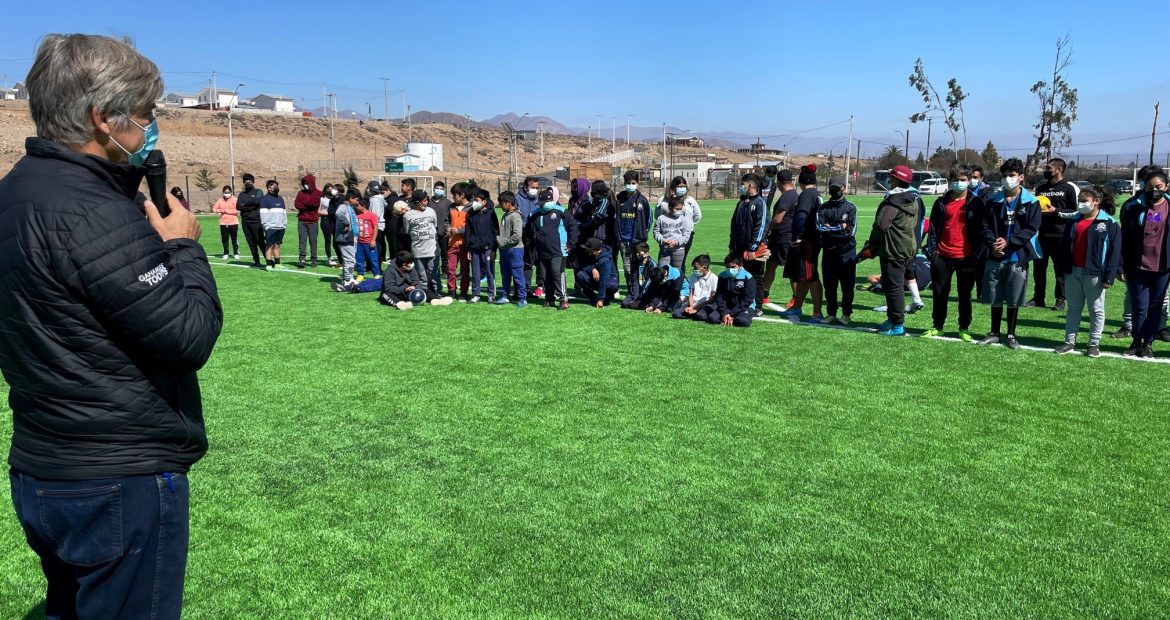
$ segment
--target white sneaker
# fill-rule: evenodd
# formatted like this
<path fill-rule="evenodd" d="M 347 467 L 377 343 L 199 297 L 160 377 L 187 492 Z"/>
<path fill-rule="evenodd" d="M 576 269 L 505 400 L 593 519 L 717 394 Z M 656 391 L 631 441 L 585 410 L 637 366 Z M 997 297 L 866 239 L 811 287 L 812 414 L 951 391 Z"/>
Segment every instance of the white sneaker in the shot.
<path fill-rule="evenodd" d="M 401 310 L 408 310 L 413 308 L 413 303 L 408 301 L 400 301 L 395 304 L 396 307 Z"/>
<path fill-rule="evenodd" d="M 430 303 L 433 306 L 447 306 L 451 305 L 454 301 L 452 297 L 447 296 L 440 298 L 431 300 Z"/>
<path fill-rule="evenodd" d="M 844 315 L 839 319 L 838 320 L 839 324 L 843 326 L 849 326 L 850 324 L 850 316 L 848 315 Z"/>
<path fill-rule="evenodd" d="M 222 257 L 223 260 L 227 260 L 229 259 L 229 255 L 227 254 L 223 254 Z"/>
<path fill-rule="evenodd" d="M 234 255 L 234 259 L 237 260 L 239 260 L 241 257 L 241 255 L 237 253 L 237 254 Z"/>

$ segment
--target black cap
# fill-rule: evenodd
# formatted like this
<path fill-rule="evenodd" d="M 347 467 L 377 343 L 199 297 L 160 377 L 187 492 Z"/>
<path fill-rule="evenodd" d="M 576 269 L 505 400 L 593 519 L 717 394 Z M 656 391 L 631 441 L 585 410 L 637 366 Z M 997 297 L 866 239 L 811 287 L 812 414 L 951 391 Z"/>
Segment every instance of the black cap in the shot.
<path fill-rule="evenodd" d="M 251 174 L 250 173 L 246 173 L 242 176 L 242 180 L 246 182 L 249 181 L 255 182 L 255 177 Z"/>
<path fill-rule="evenodd" d="M 828 183 L 829 187 L 845 188 L 845 181 L 844 177 L 840 176 L 834 176 L 830 178 Z"/>
<path fill-rule="evenodd" d="M 586 250 L 591 251 L 596 251 L 602 248 L 603 243 L 600 239 L 595 237 L 591 237 L 585 242 L 584 246 Z"/>
<path fill-rule="evenodd" d="M 789 169 L 784 169 L 777 172 L 776 178 L 779 183 L 791 183 L 793 180 L 793 174 Z"/>
<path fill-rule="evenodd" d="M 426 191 L 421 189 L 417 189 L 412 192 L 410 200 L 416 204 L 419 204 L 428 198 Z"/>

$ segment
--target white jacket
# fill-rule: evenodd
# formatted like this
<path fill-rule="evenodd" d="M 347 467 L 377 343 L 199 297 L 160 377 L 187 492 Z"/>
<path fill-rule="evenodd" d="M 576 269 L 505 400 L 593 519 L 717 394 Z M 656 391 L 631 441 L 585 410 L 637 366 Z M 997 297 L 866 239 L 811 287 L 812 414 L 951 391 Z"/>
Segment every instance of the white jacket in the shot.
<path fill-rule="evenodd" d="M 685 303 L 693 290 L 694 295 L 694 307 L 698 308 L 713 299 L 718 283 L 718 277 L 714 273 L 709 271 L 706 276 L 698 277 L 696 273 L 692 273 L 684 285 L 680 295 Z"/>
<path fill-rule="evenodd" d="M 693 226 L 697 226 L 702 218 L 702 212 L 699 203 L 692 197 L 688 194 L 685 198 L 683 216 L 690 219 Z M 664 214 L 667 208 L 667 196 L 662 196 L 657 203 L 658 215 Z"/>

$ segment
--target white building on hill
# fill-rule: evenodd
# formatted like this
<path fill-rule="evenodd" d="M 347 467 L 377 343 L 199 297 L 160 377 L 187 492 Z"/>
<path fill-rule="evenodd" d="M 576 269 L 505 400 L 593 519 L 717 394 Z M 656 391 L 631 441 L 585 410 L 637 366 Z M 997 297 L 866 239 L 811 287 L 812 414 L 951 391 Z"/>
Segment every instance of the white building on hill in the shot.
<path fill-rule="evenodd" d="M 182 108 L 187 108 L 196 107 L 199 103 L 199 94 L 188 94 L 171 92 L 166 95 L 165 102 L 170 106 L 174 106 Z"/>
<path fill-rule="evenodd" d="M 197 95 L 198 99 L 197 106 L 212 106 L 225 109 L 233 106 L 238 105 L 238 95 L 233 94 L 233 90 L 217 89 L 213 96 L 210 88 L 203 88 Z"/>
<path fill-rule="evenodd" d="M 295 104 L 293 98 L 280 95 L 259 94 L 252 99 L 253 104 L 256 109 L 265 110 L 271 110 L 277 112 L 295 112 Z"/>

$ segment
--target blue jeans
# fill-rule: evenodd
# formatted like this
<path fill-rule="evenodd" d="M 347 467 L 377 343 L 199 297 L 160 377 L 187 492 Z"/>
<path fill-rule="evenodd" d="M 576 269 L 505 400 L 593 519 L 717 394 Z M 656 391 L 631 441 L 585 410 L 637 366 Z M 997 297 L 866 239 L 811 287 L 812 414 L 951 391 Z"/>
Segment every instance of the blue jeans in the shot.
<path fill-rule="evenodd" d="M 505 251 L 501 251 L 500 258 L 503 296 L 510 296 L 513 284 L 517 294 L 517 301 L 526 300 L 527 293 L 526 289 L 525 262 L 525 248 L 516 247 Z"/>
<path fill-rule="evenodd" d="M 1126 282 L 1133 313 L 1133 327 L 1132 332 L 1134 345 L 1148 345 L 1152 343 L 1160 322 L 1160 313 L 1157 309 L 1166 295 L 1170 279 L 1170 272 L 1151 272 L 1138 269 L 1126 272 Z"/>
<path fill-rule="evenodd" d="M 364 276 L 365 272 L 365 263 L 368 261 L 372 266 L 372 272 L 375 277 L 381 276 L 378 252 L 376 247 L 372 247 L 368 244 L 357 243 L 356 248 L 356 270 L 358 275 Z"/>
<path fill-rule="evenodd" d="M 185 474 L 151 475 L 88 481 L 46 481 L 12 470 L 9 474 L 15 511 L 30 547 L 38 554 L 47 582 L 45 609 L 46 618 L 105 617 L 134 618 L 180 618 L 189 538 L 189 486 Z"/>
<path fill-rule="evenodd" d="M 492 251 L 490 250 L 474 250 L 470 251 L 471 264 L 472 270 L 472 294 L 476 296 L 480 295 L 481 289 L 481 280 L 485 277 L 487 278 L 488 294 L 494 298 L 496 291 L 494 270 L 491 263 L 491 257 Z"/>

